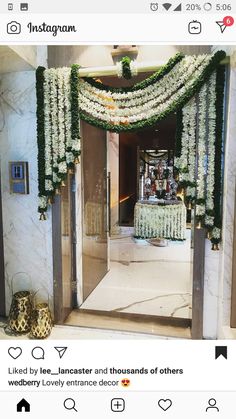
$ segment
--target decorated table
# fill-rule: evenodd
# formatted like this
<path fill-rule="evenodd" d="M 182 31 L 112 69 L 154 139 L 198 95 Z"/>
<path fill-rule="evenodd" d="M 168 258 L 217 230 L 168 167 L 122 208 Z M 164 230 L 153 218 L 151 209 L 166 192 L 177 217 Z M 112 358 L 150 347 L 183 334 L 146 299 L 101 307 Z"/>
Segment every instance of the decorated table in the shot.
<path fill-rule="evenodd" d="M 140 201 L 136 203 L 134 211 L 134 236 L 140 238 L 164 238 L 174 240 L 185 240 L 186 222 L 186 207 L 182 201 L 170 201 L 158 200 L 156 201 Z"/>

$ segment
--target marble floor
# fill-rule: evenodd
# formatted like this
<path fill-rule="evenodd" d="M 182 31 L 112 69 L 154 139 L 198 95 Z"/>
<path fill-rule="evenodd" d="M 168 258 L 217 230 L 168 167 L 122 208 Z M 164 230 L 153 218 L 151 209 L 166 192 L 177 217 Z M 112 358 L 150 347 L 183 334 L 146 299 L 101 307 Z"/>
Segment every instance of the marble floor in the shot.
<path fill-rule="evenodd" d="M 191 319 L 192 265 L 192 251 L 190 247 L 190 230 L 186 230 L 186 240 L 183 242 L 169 242 L 167 247 L 157 247 L 153 246 L 144 240 L 137 240 L 132 237 L 133 232 L 131 228 L 125 229 L 123 227 L 121 235 L 112 237 L 110 241 L 110 252 L 111 258 L 110 269 L 108 273 L 79 308 L 85 309 L 129 313 L 185 318 Z"/>
<path fill-rule="evenodd" d="M 179 338 L 179 336 L 173 337 L 168 337 L 151 333 L 149 334 L 140 333 L 136 333 L 132 331 L 119 331 L 99 328 L 89 327 L 80 327 L 76 325 L 75 327 L 67 325 L 60 326 L 58 325 L 53 327 L 52 331 L 48 339 L 51 340 L 91 340 L 97 339 L 100 340 L 127 340 L 160 339 L 172 339 Z M 5 319 L 0 319 L 0 340 L 23 340 L 30 339 L 30 335 L 17 335 L 9 333 L 9 331 L 5 332 L 7 324 Z M 184 338 L 190 338 L 190 333 L 187 331 L 184 336 Z"/>

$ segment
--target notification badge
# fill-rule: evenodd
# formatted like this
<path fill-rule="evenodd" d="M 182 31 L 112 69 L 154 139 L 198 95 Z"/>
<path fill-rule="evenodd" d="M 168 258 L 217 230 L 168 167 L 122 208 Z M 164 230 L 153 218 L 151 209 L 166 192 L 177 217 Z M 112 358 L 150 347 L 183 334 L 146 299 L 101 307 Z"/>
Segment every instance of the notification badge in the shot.
<path fill-rule="evenodd" d="M 227 27 L 230 27 L 234 25 L 234 18 L 231 16 L 226 16 L 222 21 L 218 21 L 216 22 L 219 27 L 220 27 L 221 33 L 225 33 L 224 32 Z"/>

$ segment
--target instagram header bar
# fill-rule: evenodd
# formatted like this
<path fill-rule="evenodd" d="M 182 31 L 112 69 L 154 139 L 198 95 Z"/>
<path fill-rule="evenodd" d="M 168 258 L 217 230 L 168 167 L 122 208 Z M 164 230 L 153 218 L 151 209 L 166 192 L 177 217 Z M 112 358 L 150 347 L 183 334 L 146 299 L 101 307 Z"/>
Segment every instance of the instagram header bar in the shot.
<path fill-rule="evenodd" d="M 120 17 L 116 15 L 110 14 L 99 15 L 99 23 L 97 14 L 92 14 L 76 15 L 72 14 L 62 15 L 37 15 L 29 14 L 22 16 L 9 16 L 9 14 L 4 14 L 0 15 L 0 44 L 33 43 L 63 43 L 65 44 L 73 42 L 78 43 L 97 43 L 114 44 L 118 42 L 128 43 L 132 42 L 141 44 L 146 43 L 161 43 L 194 44 L 199 43 L 206 44 L 235 44 L 236 36 L 235 14 L 227 15 L 221 13 L 209 16 L 193 17 L 186 14 L 181 15 L 177 21 L 174 14 L 162 16 L 146 14 L 148 15 L 133 14 L 132 19 L 132 25 L 130 25 L 130 15 L 122 15 L 122 29 L 120 23 Z M 145 26 L 145 31 L 139 29 Z"/>

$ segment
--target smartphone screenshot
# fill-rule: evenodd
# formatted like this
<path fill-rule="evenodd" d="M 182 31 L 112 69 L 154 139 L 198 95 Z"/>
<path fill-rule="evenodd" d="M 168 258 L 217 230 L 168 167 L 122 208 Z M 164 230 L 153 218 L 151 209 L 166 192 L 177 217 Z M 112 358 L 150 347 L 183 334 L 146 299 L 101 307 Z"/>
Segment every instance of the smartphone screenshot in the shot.
<path fill-rule="evenodd" d="M 1 0 L 0 9 L 0 416 L 7 419 L 54 417 L 59 419 L 123 418 L 219 418 L 235 418 L 236 329 L 236 5 L 231 0 L 175 0 L 154 2 L 146 0 L 77 2 Z"/>

